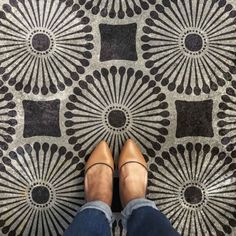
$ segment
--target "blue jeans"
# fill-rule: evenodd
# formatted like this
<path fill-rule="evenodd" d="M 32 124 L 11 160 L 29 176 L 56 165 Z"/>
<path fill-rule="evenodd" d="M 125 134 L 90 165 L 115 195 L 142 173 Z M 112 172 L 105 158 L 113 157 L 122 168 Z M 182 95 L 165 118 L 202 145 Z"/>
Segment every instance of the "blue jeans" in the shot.
<path fill-rule="evenodd" d="M 130 201 L 121 213 L 122 215 L 122 223 L 124 228 L 127 232 L 127 236 L 180 236 L 177 232 L 172 226 L 168 219 L 158 210 L 153 202 L 149 200 L 145 199 L 137 199 Z M 113 222 L 111 209 L 108 205 L 100 201 L 93 201 L 85 204 L 80 210 L 71 224 L 65 232 L 64 236 L 112 236 L 111 230 L 112 222 Z"/>

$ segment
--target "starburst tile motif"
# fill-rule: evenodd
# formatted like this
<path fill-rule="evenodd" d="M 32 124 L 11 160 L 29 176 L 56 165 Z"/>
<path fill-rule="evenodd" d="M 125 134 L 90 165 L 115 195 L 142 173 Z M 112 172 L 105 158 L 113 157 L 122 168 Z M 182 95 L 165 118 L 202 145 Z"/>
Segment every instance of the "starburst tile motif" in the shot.
<path fill-rule="evenodd" d="M 231 152 L 234 157 L 236 157 L 236 138 L 235 134 L 236 130 L 236 83 L 234 80 L 231 87 L 226 88 L 226 93 L 221 96 L 221 101 L 219 105 L 219 110 L 217 114 L 218 118 L 219 119 L 217 124 L 219 128 L 219 134 L 222 138 L 221 139 L 222 144 L 227 146 L 226 147 L 227 151 Z"/>
<path fill-rule="evenodd" d="M 3 80 L 7 81 L 9 85 L 14 86 L 17 91 L 22 90 L 26 93 L 41 94 L 46 95 L 49 93 L 54 93 L 64 90 L 66 86 L 71 86 L 73 81 L 77 81 L 80 75 L 84 73 L 92 56 L 90 51 L 93 47 L 92 41 L 93 37 L 91 33 L 92 28 L 89 24 L 90 20 L 80 8 L 80 6 L 72 0 L 63 1 L 43 0 L 39 1 L 25 0 L 12 0 L 7 4 L 3 4 L 0 14 L 0 74 L 3 75 Z"/>
<path fill-rule="evenodd" d="M 154 163 L 150 165 L 149 182 L 149 192 L 148 197 L 156 202 L 159 209 L 168 216 L 174 226 L 181 235 L 228 235 L 235 232 L 236 222 L 235 208 L 236 206 L 235 198 L 236 192 L 236 164 L 233 160 L 217 147 L 212 147 L 208 144 L 192 143 L 188 143 L 185 145 L 180 144 L 175 147 L 170 147 L 167 152 L 162 152 L 162 155 L 157 157 Z"/>
<path fill-rule="evenodd" d="M 116 215 L 116 217 L 113 223 L 112 227 L 112 231 L 113 235 L 122 236 L 124 235 L 124 231 L 122 223 L 122 219 L 121 219 L 120 215 Z"/>
<path fill-rule="evenodd" d="M 0 236 L 62 236 L 80 208 L 85 203 L 84 184 L 84 167 L 92 151 L 101 140 L 107 141 L 116 163 L 125 141 L 130 138 L 134 140 L 140 148 L 147 163 L 149 175 L 147 197 L 155 202 L 160 211 L 166 215 L 181 236 L 236 236 L 236 0 L 0 0 Z M 127 232 L 122 225 L 122 205 L 119 198 L 119 178 L 115 171 L 113 182 L 113 200 L 111 208 L 113 212 L 112 236 L 125 236 Z"/>
<path fill-rule="evenodd" d="M 73 94 L 69 96 L 69 100 L 66 106 L 68 110 L 65 114 L 67 131 L 66 132 L 69 137 L 69 142 L 78 153 L 80 157 L 83 157 L 91 151 L 94 146 L 93 144 L 98 142 L 104 139 L 108 141 L 116 158 L 124 142 L 128 138 L 132 138 L 138 141 L 146 153 L 150 156 L 154 156 L 156 150 L 160 150 L 161 144 L 165 142 L 165 137 L 168 133 L 169 117 L 168 105 L 165 94 L 162 93 L 160 87 L 157 86 L 155 81 L 151 79 L 140 70 L 136 71 L 134 69 L 122 67 L 118 68 L 114 66 L 108 69 L 104 68 L 94 71 L 93 75 L 87 75 L 85 81 L 79 81 L 79 87 L 74 88 Z"/>
<path fill-rule="evenodd" d="M 160 81 L 163 86 L 167 86 L 170 91 L 176 90 L 179 93 L 194 94 L 199 95 L 203 93 L 209 94 L 212 91 L 216 91 L 219 86 L 223 86 L 227 81 L 232 80 L 232 76 L 236 73 L 236 67 L 235 63 L 236 57 L 235 52 L 236 48 L 235 41 L 236 40 L 235 31 L 236 12 L 231 4 L 224 0 L 216 0 L 212 1 L 204 0 L 189 1 L 181 0 L 164 0 L 155 6 L 155 10 L 150 12 L 150 16 L 145 20 L 146 24 L 143 28 L 144 35 L 142 37 L 143 44 L 142 46 L 143 52 L 143 57 L 146 61 L 146 67 L 150 69 L 150 73 L 154 75 L 157 81 Z"/>
<path fill-rule="evenodd" d="M 11 144 L 15 138 L 16 131 L 15 128 L 17 124 L 17 118 L 16 105 L 14 101 L 14 97 L 13 95 L 5 85 L 4 87 L 2 81 L 0 81 L 0 157 L 2 157 L 3 153 L 8 150 L 9 146 L 9 144 Z"/>
<path fill-rule="evenodd" d="M 85 9 L 90 10 L 91 10 L 92 14 L 96 15 L 100 14 L 102 17 L 106 17 L 123 19 L 127 17 L 132 17 L 135 15 L 139 15 L 141 14 L 143 10 L 148 10 L 150 6 L 155 4 L 157 0 L 131 0 L 133 1 L 125 0 L 78 0 L 80 4 L 85 6 Z"/>
<path fill-rule="evenodd" d="M 0 166 L 0 205 L 1 209 L 0 218 L 0 223 L 1 233 L 11 235 L 25 235 L 30 236 L 55 235 L 63 235 L 64 230 L 68 227 L 80 206 L 84 203 L 83 184 L 83 169 L 84 165 L 79 161 L 78 157 L 74 157 L 72 152 L 68 152 L 65 147 L 59 147 L 55 144 L 41 143 L 36 142 L 32 144 L 26 144 L 17 148 L 16 150 L 10 152 L 8 156 L 3 157 Z"/>

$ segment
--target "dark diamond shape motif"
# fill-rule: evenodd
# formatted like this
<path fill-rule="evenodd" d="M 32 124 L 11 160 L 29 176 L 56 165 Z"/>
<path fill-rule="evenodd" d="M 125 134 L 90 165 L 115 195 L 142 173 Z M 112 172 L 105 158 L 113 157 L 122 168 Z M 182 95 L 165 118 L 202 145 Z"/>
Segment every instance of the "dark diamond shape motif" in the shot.
<path fill-rule="evenodd" d="M 26 138 L 34 136 L 45 136 L 60 137 L 61 133 L 59 124 L 59 120 L 60 100 L 58 99 L 50 101 L 36 101 L 24 100 L 23 102 L 23 106 L 25 113 L 25 119 L 23 137 Z"/>
<path fill-rule="evenodd" d="M 135 61 L 137 60 L 136 43 L 136 34 L 137 26 L 136 22 L 131 24 L 123 25 L 117 25 L 101 24 L 99 25 L 101 37 L 101 44 L 100 61 L 117 60 L 126 60 Z"/>
<path fill-rule="evenodd" d="M 213 101 L 211 100 L 207 100 L 203 101 L 190 101 L 192 102 L 184 101 L 175 101 L 177 113 L 177 124 L 176 137 L 178 138 L 190 136 L 194 136 L 213 137 L 214 135 L 212 125 L 212 111 Z"/>

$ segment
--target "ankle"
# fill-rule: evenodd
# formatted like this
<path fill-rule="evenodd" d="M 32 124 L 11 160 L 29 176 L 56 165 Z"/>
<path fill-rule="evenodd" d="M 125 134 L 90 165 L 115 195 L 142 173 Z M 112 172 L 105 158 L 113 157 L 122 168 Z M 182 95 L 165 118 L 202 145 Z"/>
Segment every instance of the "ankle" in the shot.
<path fill-rule="evenodd" d="M 109 193 L 93 192 L 93 193 L 88 195 L 87 197 L 86 195 L 86 201 L 88 202 L 97 201 L 101 201 L 105 203 L 109 206 L 111 206 L 112 200 L 112 196 L 113 195 L 109 196 Z"/>

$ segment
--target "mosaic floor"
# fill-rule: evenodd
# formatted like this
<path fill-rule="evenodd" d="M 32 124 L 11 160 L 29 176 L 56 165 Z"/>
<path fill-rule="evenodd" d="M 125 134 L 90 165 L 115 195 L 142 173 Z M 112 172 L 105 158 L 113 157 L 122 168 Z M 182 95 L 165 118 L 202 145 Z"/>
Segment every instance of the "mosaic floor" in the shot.
<path fill-rule="evenodd" d="M 0 203 L 0 235 L 45 236 L 62 235 L 81 206 L 84 202 L 83 184 L 84 164 L 91 151 L 101 139 L 108 140 L 116 161 L 124 141 L 129 137 L 135 139 L 142 149 L 149 166 L 149 183 L 147 196 L 154 201 L 161 211 L 165 213 L 179 233 L 184 236 L 236 236 L 236 0 L 18 0 L 0 0 Z M 118 195 L 118 179 L 115 175 L 114 200 L 112 208 L 116 219 L 113 226 L 113 233 L 117 236 L 125 235 L 121 225 L 119 212 L 121 208 Z"/>

